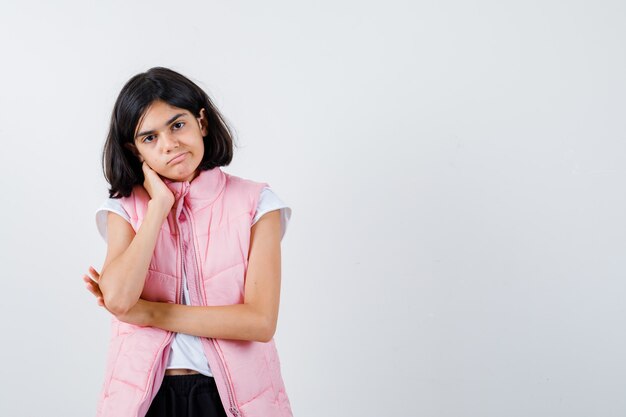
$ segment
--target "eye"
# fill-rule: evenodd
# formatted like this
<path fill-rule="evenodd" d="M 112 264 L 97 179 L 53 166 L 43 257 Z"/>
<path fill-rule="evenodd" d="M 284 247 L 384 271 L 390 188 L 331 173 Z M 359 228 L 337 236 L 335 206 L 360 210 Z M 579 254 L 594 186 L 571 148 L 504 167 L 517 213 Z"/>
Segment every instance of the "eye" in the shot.
<path fill-rule="evenodd" d="M 182 128 L 182 127 L 185 123 L 181 121 L 179 121 L 175 123 L 174 124 L 173 126 L 181 125 L 178 129 Z"/>
<path fill-rule="evenodd" d="M 142 141 L 144 143 L 145 143 L 154 136 L 152 135 L 147 135 L 149 136 L 144 137 Z"/>

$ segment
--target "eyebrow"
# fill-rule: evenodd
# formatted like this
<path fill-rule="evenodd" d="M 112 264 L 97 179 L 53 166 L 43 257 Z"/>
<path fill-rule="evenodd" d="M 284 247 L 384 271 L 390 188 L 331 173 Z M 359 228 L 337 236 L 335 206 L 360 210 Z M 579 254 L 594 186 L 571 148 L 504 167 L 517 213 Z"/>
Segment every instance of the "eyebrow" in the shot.
<path fill-rule="evenodd" d="M 183 116 L 187 116 L 187 114 L 185 113 L 180 113 L 175 115 L 167 121 L 164 125 L 164 127 L 166 127 L 178 118 Z M 149 131 L 145 131 L 138 133 L 135 137 L 136 140 L 138 137 L 150 134 L 156 133 L 156 131 L 155 130 L 151 130 Z"/>

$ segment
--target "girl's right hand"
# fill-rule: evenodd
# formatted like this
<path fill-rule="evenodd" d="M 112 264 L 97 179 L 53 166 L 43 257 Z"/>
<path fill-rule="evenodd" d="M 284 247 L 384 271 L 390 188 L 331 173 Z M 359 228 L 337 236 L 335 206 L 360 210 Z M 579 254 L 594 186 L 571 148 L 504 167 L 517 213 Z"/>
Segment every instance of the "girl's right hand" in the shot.
<path fill-rule="evenodd" d="M 151 200 L 156 201 L 166 212 L 170 211 L 175 202 L 175 196 L 163 181 L 159 175 L 153 170 L 149 166 L 144 160 L 142 164 L 142 169 L 144 176 L 144 187 L 150 196 Z"/>

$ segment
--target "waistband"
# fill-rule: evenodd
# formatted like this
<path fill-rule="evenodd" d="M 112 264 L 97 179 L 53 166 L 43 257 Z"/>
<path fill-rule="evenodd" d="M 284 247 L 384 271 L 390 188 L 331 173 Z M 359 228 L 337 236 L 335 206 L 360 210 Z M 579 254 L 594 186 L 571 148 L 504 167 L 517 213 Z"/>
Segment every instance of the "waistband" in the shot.
<path fill-rule="evenodd" d="M 200 390 L 206 392 L 206 391 L 213 392 L 218 392 L 214 378 L 201 374 L 192 374 L 188 375 L 165 375 L 162 384 L 162 388 L 167 388 L 173 391 L 177 394 L 186 395 L 193 391 Z"/>

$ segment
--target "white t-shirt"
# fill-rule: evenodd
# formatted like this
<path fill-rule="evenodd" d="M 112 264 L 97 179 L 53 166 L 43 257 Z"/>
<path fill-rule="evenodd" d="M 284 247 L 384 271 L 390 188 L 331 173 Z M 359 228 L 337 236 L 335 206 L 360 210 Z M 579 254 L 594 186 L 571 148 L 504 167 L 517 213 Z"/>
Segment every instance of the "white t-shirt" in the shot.
<path fill-rule="evenodd" d="M 167 369 L 192 369 L 208 376 L 213 376 L 204 353 L 199 337 L 182 333 L 177 333 L 172 343 Z M 251 226 L 253 225 L 267 212 L 280 209 L 281 229 L 281 240 L 284 235 L 291 216 L 291 208 L 284 203 L 269 187 L 263 187 Z M 123 217 L 130 223 L 130 218 L 122 206 L 119 199 L 109 198 L 96 210 L 96 222 L 98 230 L 103 239 L 107 242 L 107 211 L 112 211 Z M 183 270 L 183 303 L 188 304 L 189 296 L 187 281 Z"/>

